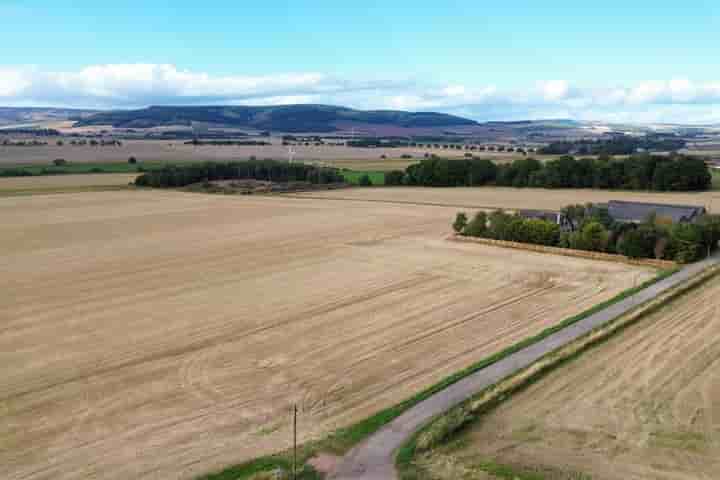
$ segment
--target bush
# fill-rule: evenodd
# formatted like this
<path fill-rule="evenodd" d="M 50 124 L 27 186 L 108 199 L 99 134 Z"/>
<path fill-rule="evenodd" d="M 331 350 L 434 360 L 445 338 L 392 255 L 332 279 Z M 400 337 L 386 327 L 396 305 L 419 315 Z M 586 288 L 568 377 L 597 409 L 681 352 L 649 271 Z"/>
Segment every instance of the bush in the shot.
<path fill-rule="evenodd" d="M 459 212 L 456 216 L 456 218 L 452 226 L 456 233 L 462 233 L 465 229 L 468 223 L 467 215 L 463 212 Z"/>
<path fill-rule="evenodd" d="M 488 217 L 485 212 L 478 212 L 470 223 L 467 224 L 463 232 L 466 235 L 476 237 L 484 237 L 487 233 L 487 229 Z"/>
<path fill-rule="evenodd" d="M 132 156 L 128 158 L 128 163 L 131 164 L 135 164 L 137 163 L 137 159 L 133 156 Z"/>
<path fill-rule="evenodd" d="M 405 175 L 403 171 L 399 170 L 396 170 L 385 173 L 385 185 L 403 185 Z"/>
<path fill-rule="evenodd" d="M 358 183 L 359 186 L 372 186 L 372 182 L 369 176 L 370 175 L 364 174 L 359 178 Z"/>
<path fill-rule="evenodd" d="M 67 165 L 67 161 L 64 159 L 55 159 L 52 163 L 56 166 L 62 166 Z"/>

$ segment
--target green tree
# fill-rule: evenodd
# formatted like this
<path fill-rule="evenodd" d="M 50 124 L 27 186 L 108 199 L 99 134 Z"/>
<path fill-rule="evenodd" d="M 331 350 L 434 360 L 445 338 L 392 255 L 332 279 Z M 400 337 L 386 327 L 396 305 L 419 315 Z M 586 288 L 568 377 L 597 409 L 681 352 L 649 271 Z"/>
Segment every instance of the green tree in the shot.
<path fill-rule="evenodd" d="M 456 216 L 456 218 L 453 224 L 453 228 L 456 233 L 462 233 L 468 224 L 468 220 L 467 215 L 463 212 L 459 212 Z"/>
<path fill-rule="evenodd" d="M 372 182 L 369 176 L 370 175 L 364 174 L 359 178 L 358 183 L 359 186 L 372 186 Z"/>
<path fill-rule="evenodd" d="M 474 216 L 473 220 L 468 223 L 464 230 L 464 234 L 469 236 L 478 237 L 486 237 L 488 230 L 487 223 L 488 225 L 488 215 L 484 212 L 479 212 Z"/>

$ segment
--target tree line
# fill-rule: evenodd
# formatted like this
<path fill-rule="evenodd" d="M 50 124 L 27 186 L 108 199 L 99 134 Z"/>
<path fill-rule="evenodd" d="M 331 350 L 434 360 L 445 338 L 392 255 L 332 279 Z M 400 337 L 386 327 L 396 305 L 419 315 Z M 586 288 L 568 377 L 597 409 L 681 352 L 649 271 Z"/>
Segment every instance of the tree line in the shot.
<path fill-rule="evenodd" d="M 637 154 L 623 159 L 606 156 L 577 159 L 570 155 L 543 163 L 533 158 L 520 158 L 508 164 L 498 165 L 487 159 L 466 159 L 454 160 L 432 157 L 408 166 L 405 171 L 393 171 L 386 174 L 386 184 L 446 187 L 453 186 L 481 186 L 488 185 L 522 187 L 557 188 L 582 188 L 673 191 L 697 191 L 710 189 L 712 177 L 703 159 L 677 154 L 667 156 L 644 154 Z"/>
<path fill-rule="evenodd" d="M 195 164 L 166 166 L 161 169 L 147 172 L 140 176 L 135 181 L 136 185 L 163 188 L 181 187 L 204 181 L 244 179 L 252 179 L 276 182 L 303 181 L 315 184 L 339 183 L 343 181 L 342 177 L 337 169 L 296 163 L 283 162 L 272 160 L 250 160 L 222 163 L 210 162 Z"/>
<path fill-rule="evenodd" d="M 468 236 L 590 251 L 621 254 L 631 258 L 650 258 L 672 260 L 681 263 L 689 263 L 703 258 L 716 249 L 720 240 L 720 216 L 706 214 L 695 223 L 673 223 L 667 219 L 651 215 L 640 224 L 616 222 L 609 215 L 607 209 L 590 204 L 566 206 L 562 211 L 572 223 L 573 231 L 563 231 L 556 223 L 540 219 L 528 219 L 499 210 L 491 213 L 480 212 L 470 221 L 464 212 L 458 213 L 452 227 L 457 233 Z"/>
<path fill-rule="evenodd" d="M 645 137 L 634 137 L 623 135 L 619 135 L 609 139 L 566 141 L 554 142 L 540 149 L 540 154 L 563 155 L 572 153 L 580 155 L 628 155 L 636 153 L 639 149 L 670 152 L 680 150 L 686 146 L 686 142 L 682 139 L 671 136 L 657 135 L 649 135 Z"/>

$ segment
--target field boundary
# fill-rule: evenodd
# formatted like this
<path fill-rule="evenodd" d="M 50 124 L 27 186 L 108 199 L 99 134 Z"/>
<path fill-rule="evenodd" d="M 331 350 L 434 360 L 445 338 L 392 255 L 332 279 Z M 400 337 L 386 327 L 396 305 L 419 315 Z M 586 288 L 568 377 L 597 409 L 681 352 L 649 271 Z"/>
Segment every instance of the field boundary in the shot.
<path fill-rule="evenodd" d="M 429 451 L 452 440 L 451 438 L 482 416 L 538 381 L 548 374 L 594 347 L 598 346 L 624 330 L 636 324 L 655 311 L 688 293 L 716 276 L 720 273 L 720 265 L 714 264 L 642 305 L 592 330 L 568 344 L 554 350 L 527 367 L 482 390 L 472 397 L 435 418 L 412 436 L 398 451 L 396 458 L 396 466 L 401 480 L 414 480 L 419 477 L 413 461 L 417 454 Z M 501 467 L 515 478 L 521 479 L 525 478 L 521 472 L 511 472 L 513 468 L 493 463 L 494 466 Z"/>
<path fill-rule="evenodd" d="M 543 253 L 597 260 L 618 262 L 638 266 L 648 266 L 663 269 L 675 268 L 679 265 L 673 261 L 654 259 L 633 259 L 623 255 L 589 251 L 547 246 L 525 243 L 476 237 L 470 237 L 458 234 L 453 234 L 448 237 L 448 240 L 466 243 L 474 243 L 500 247 Z"/>

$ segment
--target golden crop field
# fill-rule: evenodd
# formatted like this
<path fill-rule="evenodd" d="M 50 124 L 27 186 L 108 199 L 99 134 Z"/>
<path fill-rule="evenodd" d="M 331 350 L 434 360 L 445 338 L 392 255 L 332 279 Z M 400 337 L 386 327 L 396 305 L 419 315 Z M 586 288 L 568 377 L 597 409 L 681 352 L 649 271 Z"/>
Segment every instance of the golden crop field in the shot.
<path fill-rule="evenodd" d="M 219 196 L 176 192 L 135 190 L 1 198 L 0 208 L 0 479 L 70 479 L 189 478 L 290 446 L 289 406 L 299 404 L 300 441 L 316 438 L 391 406 L 450 374 L 651 277 L 654 271 L 623 265 L 446 241 L 455 208 L 273 197 Z"/>
<path fill-rule="evenodd" d="M 717 212 L 720 207 L 720 191 L 666 193 L 662 192 L 644 192 L 579 189 L 543 189 L 498 187 L 439 188 L 404 187 L 396 188 L 360 188 L 299 194 L 300 196 L 324 199 L 390 202 L 400 204 L 418 204 L 451 206 L 459 208 L 474 209 L 541 209 L 558 210 L 570 204 L 598 203 L 616 200 L 694 205 L 706 206 L 711 212 Z"/>
<path fill-rule="evenodd" d="M 120 188 L 134 182 L 138 174 L 85 174 L 69 175 L 58 175 L 0 178 L 0 196 L 34 194 L 44 194 Z"/>
<path fill-rule="evenodd" d="M 720 360 L 720 276 L 680 298 L 577 359 L 566 364 L 484 417 L 467 436 L 462 448 L 453 454 L 458 465 L 472 466 L 475 462 L 488 460 L 550 472 L 545 478 L 580 478 L 565 476 L 570 472 L 582 472 L 594 479 L 624 480 L 720 479 L 720 402 L 720 372 L 717 367 Z"/>

